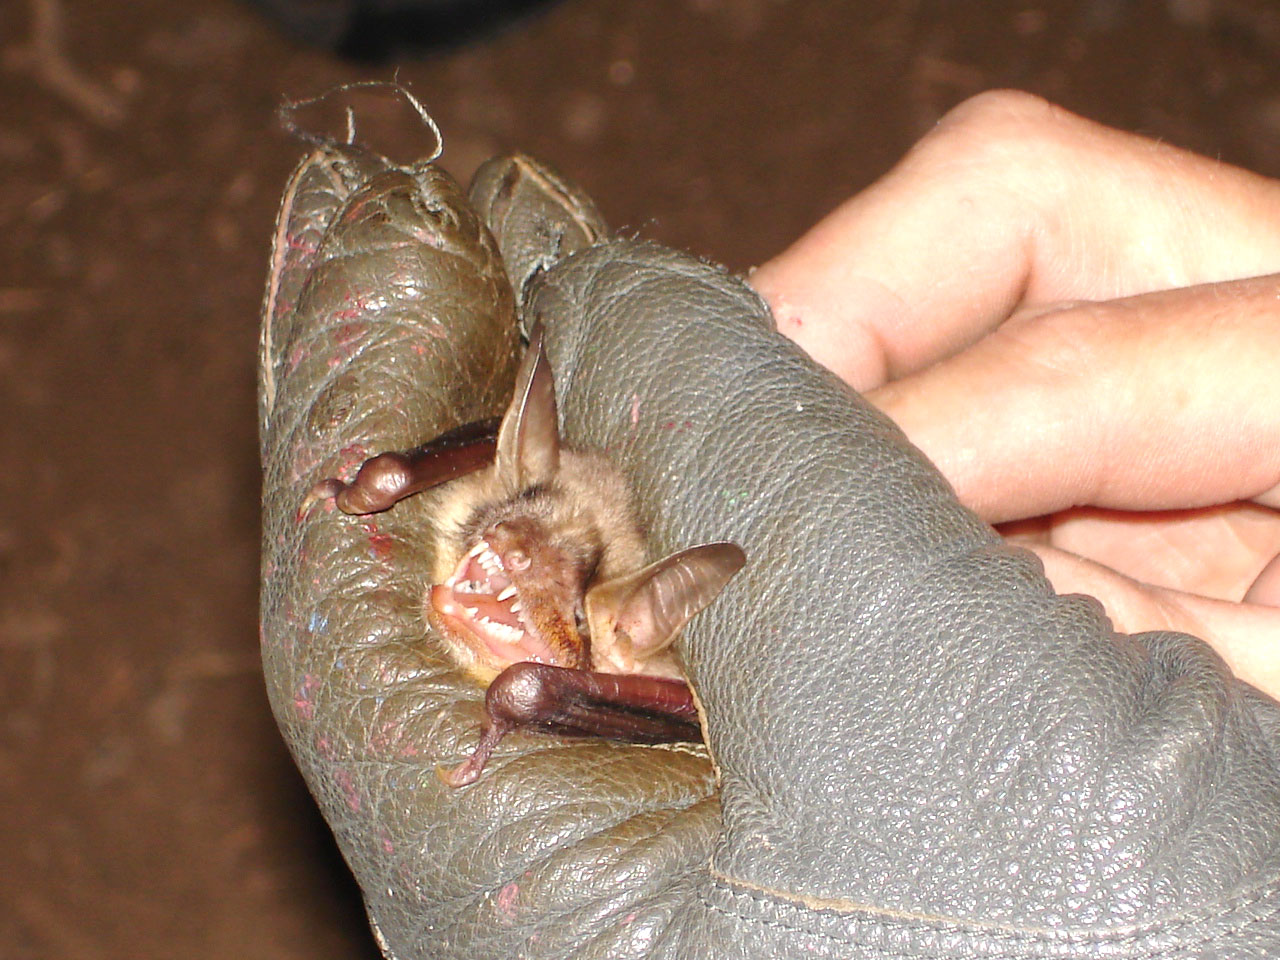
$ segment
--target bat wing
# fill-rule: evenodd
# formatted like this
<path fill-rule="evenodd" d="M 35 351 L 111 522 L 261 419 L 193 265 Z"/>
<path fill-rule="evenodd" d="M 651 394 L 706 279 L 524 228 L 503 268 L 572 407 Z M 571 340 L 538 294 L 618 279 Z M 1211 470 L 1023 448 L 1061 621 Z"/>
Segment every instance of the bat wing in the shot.
<path fill-rule="evenodd" d="M 561 735 L 587 736 L 641 743 L 696 742 L 702 738 L 695 705 L 690 688 L 682 681 L 645 676 L 607 674 L 529 662 L 513 663 L 491 683 L 486 693 L 486 714 L 479 743 L 469 759 L 449 770 L 438 768 L 438 774 L 444 783 L 457 788 L 477 780 L 495 747 L 509 731 L 528 728 Z"/>
<path fill-rule="evenodd" d="M 366 461 L 350 484 L 333 477 L 322 481 L 314 486 L 301 507 L 304 513 L 315 501 L 332 497 L 339 509 L 348 514 L 367 514 L 383 511 L 409 496 L 489 466 L 494 459 L 499 429 L 498 417 L 466 424 L 449 431 L 416 448 L 401 452 L 385 452 Z"/>
<path fill-rule="evenodd" d="M 383 453 L 366 461 L 350 484 L 333 477 L 315 484 L 302 505 L 303 512 L 318 500 L 332 498 L 343 512 L 360 515 L 383 511 L 409 496 L 496 463 L 499 475 L 507 480 L 512 491 L 552 478 L 559 467 L 558 417 L 553 376 L 543 346 L 542 325 L 537 324 L 517 375 L 514 397 L 503 417 L 478 421 L 455 428 L 410 451 Z"/>

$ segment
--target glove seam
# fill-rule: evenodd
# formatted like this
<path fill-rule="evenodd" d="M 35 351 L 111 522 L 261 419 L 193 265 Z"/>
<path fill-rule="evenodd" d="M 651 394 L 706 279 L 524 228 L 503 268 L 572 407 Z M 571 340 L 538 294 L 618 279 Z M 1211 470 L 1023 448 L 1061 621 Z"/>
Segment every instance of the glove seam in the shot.
<path fill-rule="evenodd" d="M 1077 930 L 1055 931 L 1049 928 L 1019 927 L 891 910 L 860 903 L 813 899 L 732 879 L 711 869 L 712 885 L 736 900 L 747 899 L 761 905 L 792 911 L 802 909 L 814 914 L 929 932 L 982 936 L 999 942 L 1045 945 L 1119 944 L 1155 936 L 1165 937 L 1213 918 L 1211 911 L 1214 906 L 1230 902 L 1232 913 L 1249 908 L 1280 888 L 1280 878 L 1271 880 L 1238 897 L 1207 904 L 1198 917 L 1174 916 L 1142 925 L 1132 925 L 1116 930 Z M 736 910 L 714 902 L 704 890 L 697 895 L 704 906 L 723 915 L 845 945 L 858 942 L 848 938 Z M 1205 945 L 1227 933 L 1241 931 L 1257 924 L 1274 920 L 1280 911 L 1274 907 L 1261 915 L 1197 934 L 1194 940 L 1179 941 L 1178 950 Z M 1168 946 L 1153 945 L 1146 947 L 1133 943 L 1142 952 L 1130 955 L 1134 957 L 1169 957 Z M 917 956 L 952 957 L 950 949 L 938 953 L 926 948 L 925 952 L 917 951 Z"/>

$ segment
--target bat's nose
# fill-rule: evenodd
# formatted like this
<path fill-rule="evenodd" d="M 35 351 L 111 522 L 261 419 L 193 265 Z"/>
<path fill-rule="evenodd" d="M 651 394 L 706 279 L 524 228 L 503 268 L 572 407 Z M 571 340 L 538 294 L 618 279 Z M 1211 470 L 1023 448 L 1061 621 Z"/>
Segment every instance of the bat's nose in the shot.
<path fill-rule="evenodd" d="M 531 548 L 538 531 L 531 529 L 522 529 L 526 525 L 511 521 L 500 521 L 492 526 L 485 534 L 484 538 L 499 557 L 504 569 L 508 571 L 521 572 L 528 570 L 531 564 Z"/>

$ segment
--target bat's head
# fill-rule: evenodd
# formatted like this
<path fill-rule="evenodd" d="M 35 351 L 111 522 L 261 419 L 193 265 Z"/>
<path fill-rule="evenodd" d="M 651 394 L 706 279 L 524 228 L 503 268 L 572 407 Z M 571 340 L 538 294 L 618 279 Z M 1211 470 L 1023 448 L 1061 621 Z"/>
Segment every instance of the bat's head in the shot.
<path fill-rule="evenodd" d="M 461 491 L 470 513 L 460 524 L 465 554 L 445 580 L 431 589 L 428 614 L 470 672 L 485 683 L 515 661 L 532 661 L 579 669 L 591 666 L 583 596 L 604 552 L 603 535 L 589 509 L 583 510 L 572 479 L 566 484 L 561 480 L 581 458 L 561 450 L 553 379 L 542 343 L 541 329 L 536 329 L 516 379 L 513 399 L 500 427 L 493 470 L 474 484 L 474 495 Z"/>
<path fill-rule="evenodd" d="M 448 580 L 431 588 L 430 606 L 433 618 L 451 641 L 469 648 L 461 659 L 475 658 L 470 672 L 486 680 L 517 661 L 532 661 L 579 669 L 590 667 L 590 653 L 582 598 L 599 556 L 599 545 L 564 533 L 535 512 L 522 510 L 518 499 L 497 509 L 499 516 L 481 526 L 473 544 Z"/>
<path fill-rule="evenodd" d="M 493 470 L 472 481 L 459 481 L 441 512 L 456 517 L 462 546 L 429 594 L 428 614 L 461 665 L 484 684 L 514 662 L 529 661 L 612 673 L 680 677 L 680 670 L 667 649 L 688 620 L 711 602 L 745 561 L 741 549 L 730 543 L 703 544 L 643 567 L 645 547 L 624 476 L 601 455 L 560 447 L 554 385 L 539 329 L 535 331 L 517 378 L 514 397 L 501 425 Z"/>

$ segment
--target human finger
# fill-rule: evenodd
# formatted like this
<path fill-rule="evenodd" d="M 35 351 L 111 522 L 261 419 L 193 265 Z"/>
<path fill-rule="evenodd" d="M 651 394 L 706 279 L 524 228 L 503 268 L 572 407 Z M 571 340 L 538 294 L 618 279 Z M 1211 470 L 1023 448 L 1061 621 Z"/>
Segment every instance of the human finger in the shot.
<path fill-rule="evenodd" d="M 1173 630 L 1188 633 L 1204 640 L 1222 657 L 1234 674 L 1272 696 L 1280 699 L 1280 608 L 1254 603 L 1234 603 L 1141 583 L 1100 565 L 1049 546 L 1031 547 L 1043 561 L 1046 574 L 1058 593 L 1084 593 L 1099 599 L 1118 632 L 1137 633 L 1153 630 Z"/>
<path fill-rule="evenodd" d="M 1128 510 L 1186 509 L 1241 500 L 1274 503 L 1280 490 L 1280 385 L 1274 358 L 1280 355 L 1280 279 L 1280 275 L 1155 293 L 1117 301 L 1083 304 L 1010 321 L 968 350 L 867 395 L 894 419 L 950 480 L 961 499 L 992 523 L 1044 515 L 1082 504 Z"/>
<path fill-rule="evenodd" d="M 1280 607 L 1280 553 L 1279 551 L 1257 576 L 1247 592 L 1244 599 L 1249 602 L 1271 606 Z"/>
<path fill-rule="evenodd" d="M 1280 183 L 1164 144 L 1097 125 L 1028 94 L 1001 91 L 977 96 L 953 110 L 884 178 L 840 207 L 782 254 L 755 270 L 750 280 L 772 306 L 781 331 L 858 389 L 866 390 L 919 369 L 972 343 L 1019 308 L 1070 300 L 1104 300 L 1156 290 L 1264 274 L 1280 269 Z"/>
<path fill-rule="evenodd" d="M 1259 578 L 1280 553 L 1280 512 L 1261 505 L 1239 502 L 1192 510 L 1130 512 L 1083 507 L 1001 526 L 1000 532 L 1012 542 L 1051 546 L 1093 561 L 1144 583 L 1237 602 L 1253 593 L 1255 602 L 1269 602 L 1260 591 Z"/>

